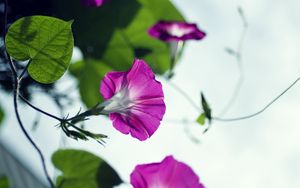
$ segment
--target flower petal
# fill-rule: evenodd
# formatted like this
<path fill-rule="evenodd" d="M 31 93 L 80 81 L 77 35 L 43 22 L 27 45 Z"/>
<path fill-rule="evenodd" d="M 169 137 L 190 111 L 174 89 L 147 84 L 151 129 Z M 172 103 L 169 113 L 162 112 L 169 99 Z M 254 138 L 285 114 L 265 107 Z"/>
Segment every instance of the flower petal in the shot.
<path fill-rule="evenodd" d="M 188 23 L 184 22 L 170 21 L 159 21 L 153 26 L 148 30 L 149 35 L 160 40 L 169 42 L 174 41 L 183 41 L 192 39 L 195 40 L 199 40 L 203 39 L 206 35 L 202 30 L 198 29 L 197 25 L 195 24 Z"/>
<path fill-rule="evenodd" d="M 102 80 L 100 87 L 100 92 L 103 96 L 105 100 L 109 99 L 110 98 L 121 89 L 123 84 L 126 84 L 124 83 L 126 72 L 110 72 L 105 75 L 105 76 Z"/>
<path fill-rule="evenodd" d="M 105 3 L 109 1 L 107 0 L 81 0 L 82 4 L 83 4 L 90 7 L 97 7 L 101 6 Z"/>
<path fill-rule="evenodd" d="M 136 113 L 134 112 L 138 111 L 149 114 L 150 115 L 154 117 L 152 118 L 158 118 L 156 119 L 162 120 L 164 113 L 165 115 L 166 108 L 165 104 L 163 100 L 163 98 L 154 98 L 150 99 L 138 100 L 138 103 L 132 107 L 131 112 L 132 113 Z"/>
<path fill-rule="evenodd" d="M 110 115 L 109 113 L 109 117 L 113 122 L 113 126 L 122 133 L 124 134 L 128 134 L 130 133 L 130 129 L 131 129 L 126 120 L 120 115 L 122 114 L 116 113 L 111 113 Z"/>
<path fill-rule="evenodd" d="M 183 163 L 176 160 L 171 156 L 167 156 L 162 162 L 158 163 L 145 164 L 136 166 L 130 177 L 130 181 L 134 188 L 204 188 L 204 186 L 199 182 L 199 178 L 193 171 L 190 167 Z"/>
<path fill-rule="evenodd" d="M 130 70 L 126 72 L 110 72 L 106 74 L 101 83 L 100 91 L 106 101 L 100 106 L 104 106 L 103 113 L 110 113 L 110 118 L 113 122 L 113 126 L 118 130 L 124 134 L 131 134 L 131 136 L 142 141 L 152 136 L 159 126 L 165 112 L 166 108 L 164 101 L 164 96 L 161 83 L 155 80 L 155 76 L 150 67 L 143 60 L 135 59 L 133 64 Z"/>
<path fill-rule="evenodd" d="M 110 114 L 110 118 L 113 122 L 113 126 L 118 130 L 124 134 L 128 134 L 130 133 L 132 137 L 139 139 L 141 141 L 143 141 L 149 138 L 157 129 L 160 123 L 160 120 L 148 114 L 141 111 L 136 111 L 134 115 L 134 113 L 128 115 L 126 114 L 120 114 L 114 113 Z"/>
<path fill-rule="evenodd" d="M 161 83 L 155 80 L 155 76 L 151 69 L 143 60 L 135 59 L 132 67 L 128 73 L 126 77 L 128 84 L 129 94 L 131 99 L 134 100 L 144 100 L 154 98 L 159 98 L 164 96 Z"/>

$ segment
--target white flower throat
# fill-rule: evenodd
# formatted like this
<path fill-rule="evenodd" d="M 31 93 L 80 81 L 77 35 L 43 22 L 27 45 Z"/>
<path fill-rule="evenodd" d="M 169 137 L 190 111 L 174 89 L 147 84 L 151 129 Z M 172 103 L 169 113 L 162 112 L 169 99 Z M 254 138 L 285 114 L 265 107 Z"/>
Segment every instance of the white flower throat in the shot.
<path fill-rule="evenodd" d="M 176 25 L 171 26 L 168 30 L 168 32 L 172 35 L 177 37 L 181 37 L 186 34 L 190 32 L 190 29 L 184 28 L 182 28 Z"/>
<path fill-rule="evenodd" d="M 117 112 L 122 113 L 127 112 L 129 108 L 131 108 L 134 104 L 134 103 L 130 98 L 128 92 L 129 91 L 125 88 L 123 89 L 122 89 L 113 96 L 113 97 L 101 104 L 101 106 L 104 106 L 104 109 L 101 111 L 105 113 Z"/>

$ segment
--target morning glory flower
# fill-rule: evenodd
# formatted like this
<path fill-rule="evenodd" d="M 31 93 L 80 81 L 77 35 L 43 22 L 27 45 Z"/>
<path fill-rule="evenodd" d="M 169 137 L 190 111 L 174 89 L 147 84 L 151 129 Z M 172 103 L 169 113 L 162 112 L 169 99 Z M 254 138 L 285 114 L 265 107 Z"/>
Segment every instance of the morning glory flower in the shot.
<path fill-rule="evenodd" d="M 186 23 L 187 22 L 169 21 L 159 21 L 148 30 L 149 35 L 160 40 L 168 42 L 177 41 L 177 42 L 182 41 L 190 40 L 191 39 L 196 40 L 200 40 L 204 38 L 206 34 L 198 28 L 196 24 Z"/>
<path fill-rule="evenodd" d="M 187 40 L 199 40 L 203 39 L 206 35 L 206 33 L 199 29 L 198 28 L 196 24 L 189 23 L 177 21 L 160 21 L 156 23 L 156 24 L 149 28 L 148 33 L 151 37 L 164 41 L 164 42 L 168 42 L 170 46 L 170 59 L 171 57 L 170 65 L 170 69 L 167 75 L 168 78 L 171 78 L 174 74 L 173 72 L 174 66 L 177 61 L 179 57 L 180 52 L 183 46 L 183 43 Z"/>
<path fill-rule="evenodd" d="M 188 165 L 178 161 L 171 156 L 167 156 L 162 162 L 158 163 L 153 163 L 147 164 L 137 165 L 133 171 L 130 176 L 130 181 L 131 185 L 135 188 L 204 188 L 204 185 L 199 182 L 199 178 Z"/>
<path fill-rule="evenodd" d="M 100 112 L 109 114 L 109 117 L 112 121 L 115 128 L 124 134 L 131 134 L 131 136 L 142 141 L 150 137 L 158 128 L 165 112 L 164 96 L 161 83 L 155 79 L 155 75 L 145 61 L 137 59 L 135 59 L 131 68 L 126 72 L 108 72 L 101 82 L 100 91 L 106 101 L 99 105 L 103 107 Z"/>
<path fill-rule="evenodd" d="M 105 3 L 109 1 L 110 0 L 81 0 L 82 3 L 87 6 L 92 7 L 97 7 L 101 6 Z"/>

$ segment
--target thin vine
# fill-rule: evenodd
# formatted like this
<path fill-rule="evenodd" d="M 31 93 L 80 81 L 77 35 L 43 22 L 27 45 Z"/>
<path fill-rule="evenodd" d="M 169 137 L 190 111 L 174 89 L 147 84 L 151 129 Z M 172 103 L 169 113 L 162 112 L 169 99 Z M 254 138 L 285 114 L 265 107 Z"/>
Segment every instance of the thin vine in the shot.
<path fill-rule="evenodd" d="M 19 87 L 22 77 L 27 69 L 27 67 L 24 69 L 20 76 L 18 76 L 15 66 L 9 55 L 6 50 L 6 57 L 12 73 L 13 85 L 13 99 L 15 114 L 19 125 L 22 131 L 26 137 L 27 139 L 35 149 L 37 152 L 40 158 L 43 168 L 44 173 L 51 188 L 55 188 L 54 184 L 51 179 L 48 172 L 45 161 L 45 158 L 41 150 L 33 140 L 29 134 L 26 130 L 22 122 L 18 109 L 18 103 Z M 8 0 L 5 0 L 4 11 L 4 19 L 5 29 L 3 38 L 5 38 L 6 32 L 7 34 L 7 29 L 8 5 Z"/>

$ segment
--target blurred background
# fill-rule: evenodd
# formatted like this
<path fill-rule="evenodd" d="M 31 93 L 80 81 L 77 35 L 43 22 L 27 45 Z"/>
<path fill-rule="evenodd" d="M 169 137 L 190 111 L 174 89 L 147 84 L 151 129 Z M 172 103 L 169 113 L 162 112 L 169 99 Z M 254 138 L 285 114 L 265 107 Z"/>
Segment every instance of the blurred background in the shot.
<path fill-rule="evenodd" d="M 204 185 L 209 188 L 229 187 L 234 188 L 251 188 L 280 187 L 299 188 L 300 184 L 299 109 L 300 84 L 294 87 L 263 113 L 250 119 L 232 122 L 213 121 L 210 130 L 204 134 L 205 126 L 201 126 L 195 122 L 199 113 L 180 93 L 161 76 L 156 77 L 163 85 L 167 110 L 161 125 L 155 134 L 145 142 L 141 142 L 127 135 L 122 134 L 114 129 L 110 120 L 105 117 L 93 117 L 84 123 L 87 129 L 109 135 L 104 147 L 93 141 L 76 141 L 66 137 L 59 128 L 55 126 L 58 122 L 35 112 L 24 104 L 20 102 L 20 113 L 26 127 L 45 155 L 48 168 L 52 177 L 57 176 L 60 172 L 54 169 L 50 156 L 60 148 L 75 148 L 87 150 L 106 160 L 119 174 L 124 182 L 130 182 L 130 174 L 137 164 L 161 161 L 167 155 L 173 155 L 178 160 L 189 164 L 199 176 Z M 188 22 L 198 23 L 198 27 L 207 33 L 206 38 L 200 42 L 194 41 L 187 42 L 183 53 L 175 69 L 175 75 L 171 81 L 183 90 L 197 105 L 201 106 L 200 91 L 204 93 L 212 109 L 212 115 L 233 118 L 251 114 L 261 109 L 300 76 L 300 52 L 300 2 L 296 0 L 237 0 L 233 1 L 199 0 L 171 1 Z M 0 174 L 7 175 L 13 187 L 48 187 L 38 155 L 18 127 L 13 109 L 12 93 L 1 91 L 0 102 L 5 114 L 0 130 Z M 57 115 L 76 114 L 80 108 L 84 108 L 87 102 L 83 103 L 77 87 L 78 80 L 68 72 L 52 87 L 55 89 L 31 86 L 31 101 L 39 107 Z M 237 50 L 245 28 L 237 7 L 242 9 L 248 24 L 241 49 L 243 78 L 240 89 L 229 109 L 226 113 L 222 113 L 233 94 L 241 74 L 236 58 L 225 49 Z M 53 99 L 53 92 L 67 94 L 67 99 L 63 98 L 63 112 Z M 83 56 L 79 49 L 74 49 L 73 62 L 80 60 Z M 131 187 L 125 183 L 118 187 Z M 38 126 L 33 125 L 38 118 Z M 3 13 L 3 2 L 0 7 Z M 68 9 L 66 4 L 63 8 Z"/>

